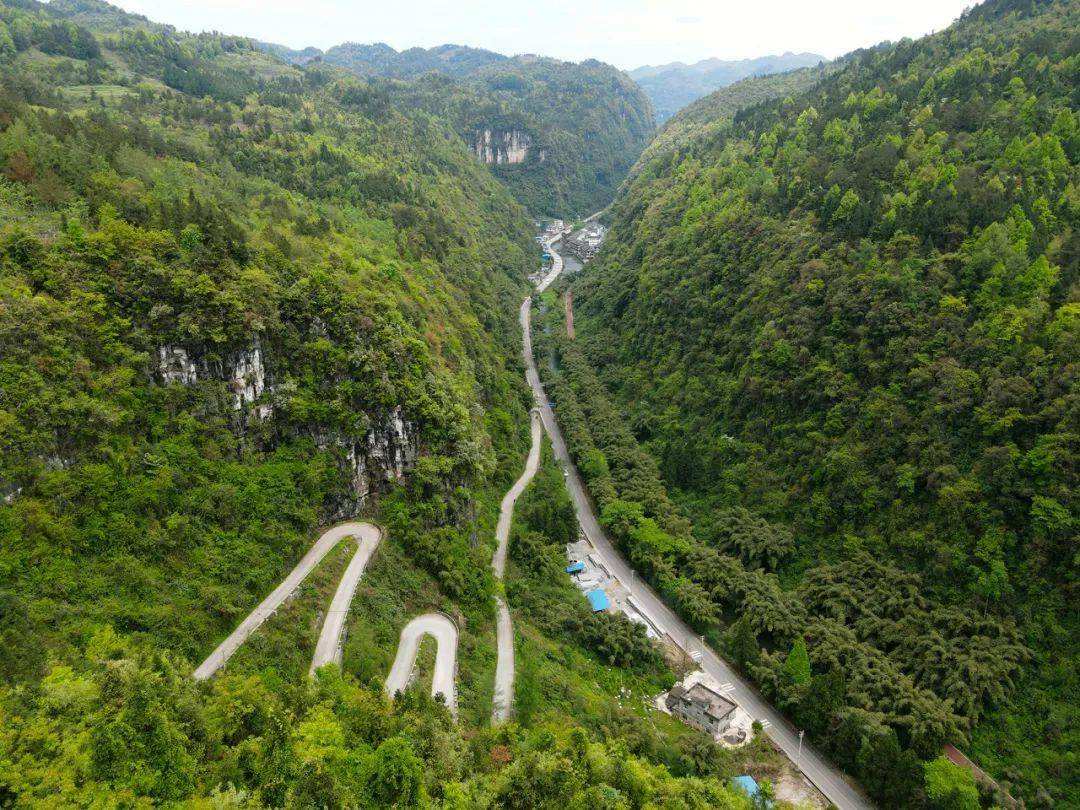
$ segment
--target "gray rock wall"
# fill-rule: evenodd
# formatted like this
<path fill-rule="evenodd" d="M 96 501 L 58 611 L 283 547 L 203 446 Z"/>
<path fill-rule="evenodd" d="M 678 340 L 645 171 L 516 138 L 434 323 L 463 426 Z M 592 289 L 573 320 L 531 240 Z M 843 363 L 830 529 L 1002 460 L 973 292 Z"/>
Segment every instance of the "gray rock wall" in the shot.
<path fill-rule="evenodd" d="M 526 133 L 520 130 L 501 131 L 489 129 L 477 131 L 474 139 L 473 148 L 478 159 L 489 165 L 517 164 L 525 162 L 533 148 L 532 138 Z M 537 158 L 542 161 L 546 158 L 543 150 L 538 150 Z"/>
<path fill-rule="evenodd" d="M 319 426 L 312 426 L 310 434 L 319 449 L 334 452 L 349 483 L 347 490 L 340 499 L 329 507 L 332 519 L 343 519 L 357 516 L 369 503 L 372 495 L 404 477 L 415 463 L 419 454 L 419 432 L 415 424 L 405 419 L 402 408 L 398 406 L 386 413 L 368 414 L 370 428 L 361 435 L 351 435 Z M 191 386 L 201 381 L 223 381 L 231 394 L 232 417 L 236 429 L 242 434 L 256 424 L 272 420 L 274 415 L 273 396 L 277 389 L 267 370 L 266 350 L 256 336 L 247 347 L 220 360 L 194 356 L 184 347 L 169 345 L 158 348 L 153 376 L 159 384 Z"/>
<path fill-rule="evenodd" d="M 417 460 L 419 453 L 419 433 L 414 424 L 405 419 L 399 406 L 375 420 L 365 435 L 359 437 L 338 433 L 316 432 L 315 443 L 322 450 L 335 450 L 349 479 L 348 491 L 340 502 L 333 506 L 332 515 L 336 520 L 355 516 L 366 507 L 372 495 L 405 477 Z"/>

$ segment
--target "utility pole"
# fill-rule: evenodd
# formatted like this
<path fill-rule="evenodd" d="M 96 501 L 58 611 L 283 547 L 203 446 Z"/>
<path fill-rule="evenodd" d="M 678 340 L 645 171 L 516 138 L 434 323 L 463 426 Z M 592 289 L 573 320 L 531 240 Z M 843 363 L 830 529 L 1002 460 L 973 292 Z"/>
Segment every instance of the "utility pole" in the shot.
<path fill-rule="evenodd" d="M 801 754 L 804 734 L 804 730 L 799 730 L 799 745 L 796 764 L 801 771 Z"/>

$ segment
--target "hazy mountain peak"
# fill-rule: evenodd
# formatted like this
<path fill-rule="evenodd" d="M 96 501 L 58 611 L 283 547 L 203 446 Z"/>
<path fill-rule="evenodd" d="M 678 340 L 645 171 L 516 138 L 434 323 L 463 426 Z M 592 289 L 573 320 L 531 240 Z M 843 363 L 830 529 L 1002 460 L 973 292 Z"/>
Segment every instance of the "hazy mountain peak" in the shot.
<path fill-rule="evenodd" d="M 787 51 L 782 54 L 737 60 L 710 58 L 691 63 L 675 62 L 660 65 L 644 66 L 629 71 L 629 75 L 641 86 L 653 103 L 658 122 L 663 122 L 692 102 L 716 90 L 748 77 L 773 74 L 816 65 L 827 60 L 821 55 L 807 52 L 797 53 Z"/>

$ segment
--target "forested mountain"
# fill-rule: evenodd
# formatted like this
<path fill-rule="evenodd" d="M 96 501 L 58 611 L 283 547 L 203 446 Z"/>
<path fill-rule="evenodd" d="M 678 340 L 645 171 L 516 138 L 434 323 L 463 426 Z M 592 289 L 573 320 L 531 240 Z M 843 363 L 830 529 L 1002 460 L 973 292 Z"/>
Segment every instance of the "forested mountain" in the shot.
<path fill-rule="evenodd" d="M 682 147 L 711 133 L 715 133 L 730 125 L 733 118 L 742 109 L 755 106 L 769 100 L 794 96 L 806 91 L 828 74 L 841 68 L 844 60 L 840 59 L 817 66 L 743 79 L 699 99 L 677 112 L 660 130 L 645 149 L 641 158 L 631 170 L 632 174 L 649 165 L 662 154 Z"/>
<path fill-rule="evenodd" d="M 640 85 L 652 103 L 658 124 L 662 124 L 692 102 L 717 90 L 750 77 L 758 77 L 787 72 L 817 65 L 826 59 L 815 53 L 787 53 L 740 60 L 707 59 L 691 64 L 678 62 L 655 66 L 643 66 L 628 72 L 630 76 Z"/>
<path fill-rule="evenodd" d="M 323 57 L 325 61 L 348 69 L 359 75 L 383 76 L 402 79 L 415 78 L 432 70 L 452 76 L 464 77 L 490 65 L 508 61 L 508 57 L 483 49 L 447 44 L 426 49 L 418 47 L 398 51 L 382 43 L 367 45 L 355 43 L 344 43 L 327 50 Z"/>
<path fill-rule="evenodd" d="M 471 81 L 480 97 L 475 104 L 464 105 L 456 118 L 471 147 L 532 213 L 562 216 L 587 215 L 607 206 L 654 131 L 649 103 L 638 87 L 619 70 L 592 59 L 576 64 L 539 57 L 516 57 L 478 72 Z M 440 103 L 448 96 L 439 94 Z"/>
<path fill-rule="evenodd" d="M 315 60 L 323 58 L 323 51 L 312 46 L 297 50 L 280 44 L 263 42 L 259 41 L 255 45 L 260 49 L 280 59 L 296 66 L 303 66 Z"/>
<path fill-rule="evenodd" d="M 522 724 L 488 731 L 495 652 L 490 565 L 497 501 L 524 459 L 527 395 L 516 359 L 521 340 L 513 316 L 538 257 L 526 213 L 459 140 L 454 122 L 408 104 L 405 84 L 356 78 L 325 64 L 296 69 L 237 37 L 183 34 L 92 0 L 10 0 L 0 10 L 0 806 L 469 807 L 550 801 L 569 807 L 634 800 L 691 807 L 743 807 L 719 778 L 736 766 L 690 733 L 620 707 L 620 695 L 659 690 L 672 676 L 639 630 L 625 620 L 596 621 L 582 603 L 535 593 L 519 627 L 531 643 L 521 662 Z M 322 526 L 356 514 L 381 522 L 388 532 L 356 601 L 343 667 L 307 677 L 312 643 L 347 548 L 344 544 L 211 683 L 194 682 L 190 670 L 290 569 Z M 381 683 L 409 609 L 446 610 L 460 626 L 461 724 L 419 689 L 389 702 Z M 555 567 L 568 505 L 543 501 L 524 516 L 529 563 Z M 545 587 L 574 590 L 555 577 Z"/>
<path fill-rule="evenodd" d="M 102 36 L 54 17 L 50 5 L 2 5 L 3 91 L 0 101 L 2 192 L 0 420 L 4 614 L 0 674 L 5 682 L 33 680 L 51 660 L 67 658 L 101 624 L 152 638 L 178 656 L 194 657 L 214 634 L 231 624 L 249 592 L 263 593 L 320 521 L 364 507 L 402 471 L 367 451 L 369 435 L 386 440 L 405 456 L 421 455 L 433 498 L 485 481 L 496 463 L 491 441 L 522 408 L 505 361 L 518 339 L 511 314 L 533 256 L 525 213 L 437 118 L 366 106 L 362 82 L 317 69 L 304 73 L 256 52 L 246 40 L 127 29 Z M 453 527 L 457 514 L 448 506 L 435 520 Z"/>
<path fill-rule="evenodd" d="M 614 206 L 610 243 L 574 284 L 576 341 L 551 335 L 561 370 L 560 418 L 593 430 L 576 430 L 576 451 L 610 527 L 638 564 L 702 631 L 715 637 L 782 707 L 889 807 L 919 802 L 931 786 L 918 764 L 952 741 L 1030 806 L 1078 805 L 1078 586 L 1080 282 L 1080 3 L 989 0 L 934 36 L 859 52 L 804 92 L 764 102 L 645 160 Z M 608 393 L 618 408 L 604 416 Z"/>
<path fill-rule="evenodd" d="M 528 55 L 509 57 L 481 49 L 452 45 L 398 51 L 382 43 L 366 45 L 346 43 L 321 52 L 311 48 L 298 51 L 263 43 L 258 47 L 296 64 L 310 64 L 315 59 L 347 69 L 360 76 L 417 80 L 430 89 L 413 95 L 412 104 L 425 104 L 451 120 L 472 151 L 509 187 L 516 198 L 534 214 L 565 217 L 590 213 L 606 206 L 653 133 L 652 112 L 645 94 L 623 72 L 591 59 L 578 64 Z"/>
<path fill-rule="evenodd" d="M 365 44 L 346 42 L 323 51 L 313 47 L 296 50 L 274 43 L 258 43 L 258 47 L 296 65 L 304 65 L 316 59 L 345 68 L 360 76 L 379 76 L 404 79 L 415 78 L 429 72 L 434 71 L 457 77 L 467 76 L 488 65 L 508 61 L 509 57 L 485 49 L 449 44 L 427 48 L 416 47 L 399 51 L 384 43 Z"/>

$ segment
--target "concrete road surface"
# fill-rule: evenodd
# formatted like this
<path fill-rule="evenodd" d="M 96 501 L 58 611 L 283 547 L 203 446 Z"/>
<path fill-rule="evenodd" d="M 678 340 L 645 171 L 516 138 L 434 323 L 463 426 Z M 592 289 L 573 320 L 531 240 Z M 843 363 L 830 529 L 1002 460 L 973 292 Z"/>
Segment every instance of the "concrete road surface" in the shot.
<path fill-rule="evenodd" d="M 491 564 L 497 579 L 503 578 L 507 554 L 508 541 L 514 507 L 517 499 L 526 488 L 538 470 L 542 433 L 543 429 L 539 412 L 535 409 L 530 413 L 531 425 L 531 444 L 524 471 L 520 477 L 507 492 L 501 502 L 500 513 L 496 529 L 497 547 Z"/>
<path fill-rule="evenodd" d="M 496 531 L 497 546 L 492 563 L 494 575 L 499 581 L 503 579 L 514 506 L 518 498 L 531 481 L 538 469 L 542 434 L 543 429 L 538 411 L 534 410 L 530 413 L 531 429 L 531 444 L 524 471 L 520 477 L 507 492 L 502 500 Z M 495 676 L 492 723 L 502 723 L 509 718 L 513 699 L 514 661 L 514 643 L 511 616 L 503 597 L 497 595 L 495 599 L 497 607 L 497 642 L 498 656 Z"/>
<path fill-rule="evenodd" d="M 411 678 L 421 639 L 425 634 L 436 638 L 437 650 L 431 693 L 433 697 L 441 693 L 455 718 L 457 714 L 455 681 L 458 634 L 456 626 L 450 618 L 440 613 L 429 613 L 414 618 L 403 628 L 396 657 L 385 685 L 386 692 L 391 696 L 407 687 Z"/>
<path fill-rule="evenodd" d="M 520 317 L 526 351 L 528 381 L 539 406 L 545 428 L 550 438 L 555 456 L 566 472 L 565 480 L 581 526 L 587 538 L 600 553 L 613 576 L 619 580 L 640 607 L 655 622 L 666 628 L 674 641 L 687 652 L 701 651 L 701 668 L 720 683 L 729 682 L 735 685 L 731 696 L 750 715 L 762 721 L 769 736 L 824 795 L 841 810 L 868 808 L 872 806 L 860 792 L 847 782 L 840 771 L 806 740 L 800 745 L 798 733 L 777 710 L 767 703 L 731 667 L 700 641 L 693 631 L 631 567 L 607 537 L 599 524 L 583 483 L 571 460 L 560 430 L 540 382 L 531 347 L 530 321 L 531 299 L 526 299 L 521 308 Z M 543 288 L 552 282 L 558 274 L 554 271 L 544 279 Z M 555 267 L 562 263 L 555 257 Z"/>
<path fill-rule="evenodd" d="M 495 598 L 497 611 L 497 645 L 498 653 L 494 687 L 492 719 L 492 724 L 501 724 L 509 719 L 513 702 L 513 684 L 515 672 L 514 641 L 512 621 L 508 607 L 502 596 L 496 594 Z"/>
<path fill-rule="evenodd" d="M 345 571 L 336 590 L 324 622 L 309 671 L 313 675 L 317 669 L 329 663 L 341 664 L 342 644 L 345 621 L 359 581 L 371 557 L 382 539 L 382 534 L 379 528 L 370 524 L 359 524 L 360 528 L 355 535 L 359 541 L 357 550 Z"/>
<path fill-rule="evenodd" d="M 537 292 L 543 292 L 562 272 L 564 265 L 563 257 L 554 248 L 554 242 L 559 240 L 545 242 L 545 245 L 551 254 L 553 259 L 551 271 L 538 283 L 536 288 Z"/>
<path fill-rule="evenodd" d="M 192 674 L 196 680 L 205 680 L 215 674 L 247 639 L 296 589 L 332 548 L 336 547 L 341 540 L 348 536 L 360 536 L 372 530 L 378 532 L 377 528 L 368 523 L 350 522 L 332 528 L 323 533 L 290 573 L 241 623 L 208 657 Z"/>

